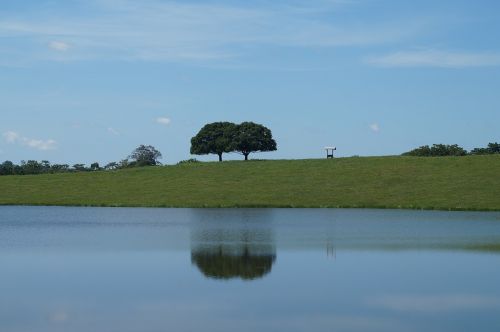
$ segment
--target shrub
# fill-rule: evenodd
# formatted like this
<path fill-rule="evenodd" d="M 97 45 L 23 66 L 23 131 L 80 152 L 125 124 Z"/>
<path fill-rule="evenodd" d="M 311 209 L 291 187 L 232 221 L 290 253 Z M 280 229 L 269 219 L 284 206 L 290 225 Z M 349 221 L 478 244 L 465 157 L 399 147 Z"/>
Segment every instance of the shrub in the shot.
<path fill-rule="evenodd" d="M 177 165 L 187 164 L 200 163 L 200 161 L 194 158 L 189 158 L 191 159 L 183 160 L 178 162 Z"/>
<path fill-rule="evenodd" d="M 475 155 L 481 155 L 496 154 L 500 154 L 500 143 L 489 143 L 487 147 L 485 148 L 476 148 L 471 151 L 470 154 Z"/>
<path fill-rule="evenodd" d="M 451 145 L 439 144 L 435 144 L 431 147 L 427 146 L 429 145 L 422 146 L 418 148 L 402 154 L 405 156 L 415 156 L 425 157 L 448 156 L 463 156 L 467 155 L 467 151 L 461 147 L 456 144 Z"/>

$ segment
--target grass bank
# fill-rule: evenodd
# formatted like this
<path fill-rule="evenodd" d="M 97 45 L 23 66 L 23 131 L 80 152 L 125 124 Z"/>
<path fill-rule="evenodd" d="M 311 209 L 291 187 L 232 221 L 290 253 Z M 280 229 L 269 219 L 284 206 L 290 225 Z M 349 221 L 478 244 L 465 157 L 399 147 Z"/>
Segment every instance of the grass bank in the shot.
<path fill-rule="evenodd" d="M 0 176 L 0 205 L 48 205 L 103 206 L 180 207 L 352 207 L 463 210 L 500 210 L 500 155 L 480 156 L 423 158 L 415 157 L 363 157 L 339 158 L 332 160 L 287 160 L 185 164 L 176 166 L 142 168 L 103 172 L 55 174 L 28 176 Z"/>

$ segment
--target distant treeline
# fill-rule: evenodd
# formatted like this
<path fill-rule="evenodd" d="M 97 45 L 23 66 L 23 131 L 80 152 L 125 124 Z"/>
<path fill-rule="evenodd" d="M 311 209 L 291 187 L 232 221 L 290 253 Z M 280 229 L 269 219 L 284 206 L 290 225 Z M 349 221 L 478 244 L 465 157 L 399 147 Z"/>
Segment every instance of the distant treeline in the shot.
<path fill-rule="evenodd" d="M 500 154 L 500 143 L 490 143 L 484 148 L 476 148 L 468 152 L 463 148 L 456 144 L 452 145 L 439 144 L 435 144 L 431 146 L 425 145 L 410 151 L 402 154 L 404 156 L 436 157 L 437 156 L 456 156 L 475 155 L 479 155 Z"/>
<path fill-rule="evenodd" d="M 45 174 L 56 173 L 79 172 L 86 172 L 104 170 L 111 170 L 147 166 L 152 166 L 161 164 L 158 160 L 162 157 L 161 153 L 152 146 L 141 145 L 132 152 L 130 156 L 118 162 L 110 162 L 102 168 L 99 163 L 95 162 L 88 167 L 84 164 L 75 164 L 71 166 L 67 164 L 52 164 L 48 161 L 45 160 L 40 162 L 33 160 L 23 161 L 18 165 L 10 161 L 6 161 L 0 164 L 0 175 L 22 175 Z"/>
<path fill-rule="evenodd" d="M 141 145 L 132 152 L 130 156 L 118 162 L 111 162 L 102 167 L 99 163 L 95 162 L 88 167 L 84 164 L 75 164 L 71 166 L 67 164 L 52 164 L 48 161 L 44 160 L 39 162 L 34 160 L 23 161 L 18 165 L 10 161 L 6 161 L 0 164 L 0 175 L 26 175 L 77 172 L 89 172 L 93 171 L 122 169 L 136 167 L 161 165 L 158 159 L 162 158 L 161 153 L 152 146 Z M 446 156 L 485 155 L 496 154 L 500 154 L 500 143 L 490 143 L 484 148 L 476 148 L 468 152 L 460 146 L 456 145 L 435 144 L 431 146 L 426 145 L 402 154 L 404 156 L 419 156 L 423 157 Z M 192 163 L 198 163 L 197 159 L 190 159 L 179 162 L 179 164 Z"/>

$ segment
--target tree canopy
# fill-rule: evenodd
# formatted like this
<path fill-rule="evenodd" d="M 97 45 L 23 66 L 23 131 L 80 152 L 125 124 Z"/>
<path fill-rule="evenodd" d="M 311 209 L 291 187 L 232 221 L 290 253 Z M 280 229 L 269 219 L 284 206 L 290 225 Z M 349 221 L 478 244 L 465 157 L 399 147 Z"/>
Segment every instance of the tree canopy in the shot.
<path fill-rule="evenodd" d="M 161 163 L 157 160 L 162 158 L 162 154 L 151 145 L 145 146 L 147 145 L 141 145 L 133 151 L 129 157 L 129 158 L 133 160 L 137 166 L 155 166 Z"/>
<path fill-rule="evenodd" d="M 205 125 L 196 136 L 191 139 L 191 154 L 217 154 L 219 157 L 219 161 L 222 161 L 222 154 L 230 152 L 238 152 L 244 155 L 246 160 L 248 160 L 248 155 L 253 152 L 275 151 L 277 146 L 276 142 L 272 137 L 271 130 L 262 125 L 251 122 L 244 122 L 238 125 L 230 122 L 216 122 Z"/>
<path fill-rule="evenodd" d="M 215 122 L 205 125 L 198 133 L 198 134 L 191 139 L 191 154 L 201 155 L 208 154 L 217 154 L 219 158 L 219 161 L 222 161 L 222 154 L 226 152 L 230 152 L 234 150 L 234 136 L 236 128 L 236 124 L 229 122 Z"/>
<path fill-rule="evenodd" d="M 251 122 L 244 122 L 237 126 L 235 135 L 234 136 L 234 150 L 243 154 L 246 160 L 248 160 L 248 155 L 253 152 L 275 151 L 277 147 L 276 141 L 272 137 L 271 130 L 262 125 Z"/>

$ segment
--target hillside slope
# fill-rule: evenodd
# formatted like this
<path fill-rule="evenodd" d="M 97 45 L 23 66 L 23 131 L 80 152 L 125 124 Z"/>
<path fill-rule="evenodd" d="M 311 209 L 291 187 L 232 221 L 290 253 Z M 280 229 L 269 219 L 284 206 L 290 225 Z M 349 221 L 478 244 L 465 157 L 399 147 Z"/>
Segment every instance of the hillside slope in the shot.
<path fill-rule="evenodd" d="M 187 164 L 183 165 L 132 169 L 116 171 L 25 176 L 0 176 L 0 204 L 19 205 L 81 205 L 106 206 L 192 207 L 352 207 L 478 210 L 500 210 L 500 156 L 491 156 L 444 157 L 436 158 L 398 157 L 357 157 L 328 160 L 286 160 Z"/>

